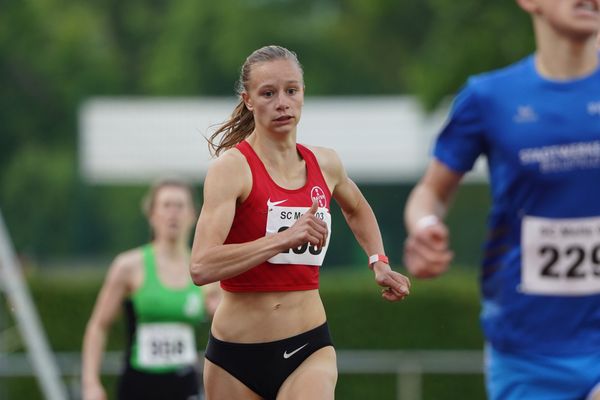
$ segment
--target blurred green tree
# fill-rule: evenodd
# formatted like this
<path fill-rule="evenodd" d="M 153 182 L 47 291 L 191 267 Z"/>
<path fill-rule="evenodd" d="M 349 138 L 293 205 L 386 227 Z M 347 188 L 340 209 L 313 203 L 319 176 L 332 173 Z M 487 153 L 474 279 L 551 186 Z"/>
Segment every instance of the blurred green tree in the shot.
<path fill-rule="evenodd" d="M 304 66 L 308 95 L 365 95 L 416 94 L 430 110 L 458 89 L 468 75 L 501 66 L 522 57 L 533 48 L 528 18 L 513 2 L 496 2 L 435 0 L 223 0 L 216 2 L 200 2 L 196 0 L 100 0 L 92 2 L 73 0 L 46 0 L 40 1 L 0 2 L 0 201 L 0 206 L 15 237 L 17 249 L 39 255 L 73 255 L 94 250 L 108 253 L 130 246 L 109 239 L 108 232 L 129 232 L 123 225 L 132 219 L 104 218 L 98 213 L 117 209 L 130 210 L 131 192 L 122 187 L 100 197 L 77 176 L 77 111 L 82 101 L 91 96 L 231 96 L 243 60 L 252 50 L 267 44 L 280 44 L 297 51 Z M 80 224 L 73 234 L 65 224 L 53 224 L 57 207 L 39 207 L 25 218 L 19 208 L 31 206 L 22 197 L 59 190 L 67 194 L 57 205 L 72 204 L 65 214 Z M 25 233 L 40 226 L 52 226 L 54 244 L 45 243 L 43 237 Z M 38 202 L 48 202 L 50 197 L 37 197 Z M 94 239 L 81 239 L 81 231 Z M 99 197 L 109 204 L 102 208 Z"/>
<path fill-rule="evenodd" d="M 431 12 L 429 28 L 420 48 L 411 57 L 408 76 L 409 91 L 416 94 L 430 110 L 449 95 L 455 93 L 469 75 L 501 67 L 518 60 L 533 50 L 534 44 L 528 15 L 519 8 L 515 1 L 484 2 L 476 0 L 464 0 L 457 2 L 446 0 L 427 0 Z"/>

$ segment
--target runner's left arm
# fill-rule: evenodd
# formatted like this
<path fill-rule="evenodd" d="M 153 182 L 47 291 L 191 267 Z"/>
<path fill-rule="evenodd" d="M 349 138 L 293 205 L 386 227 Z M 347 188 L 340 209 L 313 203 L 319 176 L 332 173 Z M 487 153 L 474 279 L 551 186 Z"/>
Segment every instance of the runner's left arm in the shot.
<path fill-rule="evenodd" d="M 337 153 L 330 149 L 316 148 L 316 154 L 323 172 L 332 192 L 332 196 L 340 207 L 346 220 L 356 239 L 365 252 L 367 257 L 376 254 L 385 254 L 384 245 L 376 217 L 371 207 L 357 186 L 348 176 Z M 409 294 L 410 282 L 407 277 L 391 269 L 390 265 L 380 261 L 372 264 L 377 284 L 385 288 L 382 295 L 386 300 L 393 301 L 401 300 Z"/>

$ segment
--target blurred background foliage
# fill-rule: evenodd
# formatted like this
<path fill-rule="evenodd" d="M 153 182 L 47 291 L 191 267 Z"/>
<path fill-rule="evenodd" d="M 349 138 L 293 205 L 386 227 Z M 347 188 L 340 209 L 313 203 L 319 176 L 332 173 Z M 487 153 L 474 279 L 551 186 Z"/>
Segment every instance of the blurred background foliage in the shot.
<path fill-rule="evenodd" d="M 526 55 L 532 48 L 528 17 L 511 1 L 498 2 L 435 0 L 223 0 L 217 2 L 190 0 L 99 0 L 84 2 L 73 0 L 0 1 L 0 205 L 18 252 L 33 261 L 110 255 L 143 242 L 149 237 L 138 205 L 144 188 L 117 186 L 93 187 L 82 181 L 77 170 L 77 113 L 81 102 L 92 96 L 232 96 L 239 69 L 248 53 L 263 45 L 277 43 L 295 50 L 304 66 L 307 95 L 370 95 L 411 94 L 420 98 L 427 109 L 432 110 L 444 99 L 454 94 L 468 75 L 501 66 Z M 403 236 L 401 210 L 412 181 L 386 187 L 363 185 L 363 189 L 378 213 L 387 242 L 399 248 Z M 475 187 L 462 197 L 467 199 L 466 215 L 457 214 L 456 220 L 474 220 L 480 225 L 487 202 L 487 189 Z M 340 244 L 340 251 L 332 249 L 329 261 L 334 265 L 353 261 Z M 336 228 L 343 240 L 353 240 L 343 226 Z M 461 261 L 474 262 L 476 256 L 468 255 Z M 457 238 L 469 245 L 470 239 Z"/>
<path fill-rule="evenodd" d="M 528 17 L 513 1 L 447 0 L 141 0 L 0 0 L 0 207 L 17 250 L 26 266 L 77 266 L 83 273 L 47 277 L 45 267 L 28 279 L 54 350 L 79 351 L 81 336 L 104 272 L 96 267 L 93 280 L 85 280 L 85 265 L 106 267 L 109 258 L 123 250 L 144 243 L 150 236 L 139 205 L 146 186 L 89 185 L 78 172 L 78 110 L 86 99 L 96 96 L 233 96 L 238 71 L 246 56 L 261 45 L 280 44 L 297 52 L 304 68 L 308 96 L 415 95 L 430 112 L 457 91 L 468 75 L 503 66 L 528 54 L 534 48 Z M 373 283 L 364 270 L 364 256 L 343 221 L 339 208 L 333 208 L 334 232 L 323 275 L 323 296 L 339 348 L 481 348 L 482 339 L 477 328 L 478 297 L 473 270 L 455 279 L 414 282 L 413 295 L 403 307 L 390 307 L 372 294 L 377 290 L 363 285 L 336 266 L 354 266 L 362 282 Z M 486 184 L 463 185 L 448 218 L 458 266 L 475 266 L 478 262 L 477 245 L 485 235 L 484 221 L 489 198 Z M 400 262 L 404 233 L 402 215 L 405 199 L 415 182 L 401 182 L 391 185 L 360 184 L 378 217 L 387 249 L 396 266 Z M 483 398 L 482 377 L 453 377 L 427 378 L 424 399 Z M 355 380 L 340 378 L 339 398 L 393 398 L 394 376 L 375 382 L 371 376 L 357 376 Z M 7 398 L 37 398 L 25 390 L 37 390 L 31 379 L 22 379 L 23 391 Z M 109 348 L 122 348 L 122 328 L 116 327 Z M 463 379 L 469 379 L 468 385 L 456 385 Z M 200 198 L 202 181 L 196 182 Z"/>

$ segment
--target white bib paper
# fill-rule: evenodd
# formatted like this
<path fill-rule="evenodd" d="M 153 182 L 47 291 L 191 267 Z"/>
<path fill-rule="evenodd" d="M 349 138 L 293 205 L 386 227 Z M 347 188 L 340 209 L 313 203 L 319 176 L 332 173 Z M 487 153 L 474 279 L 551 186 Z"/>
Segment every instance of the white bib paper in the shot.
<path fill-rule="evenodd" d="M 522 276 L 521 291 L 530 294 L 565 295 L 573 296 L 600 293 L 600 217 L 565 219 L 554 219 L 526 216 L 522 222 Z"/>
<path fill-rule="evenodd" d="M 138 325 L 138 353 L 140 365 L 144 367 L 167 367 L 193 364 L 196 360 L 197 355 L 196 352 L 194 332 L 191 326 L 180 323 L 147 323 Z"/>
<path fill-rule="evenodd" d="M 311 245 L 307 243 L 297 248 L 289 249 L 270 258 L 268 262 L 276 264 L 299 264 L 319 266 L 322 265 L 328 246 L 331 233 L 331 216 L 327 208 L 318 208 L 315 215 L 326 223 L 328 231 L 327 241 L 325 246 L 321 248 Z M 266 235 L 278 233 L 289 228 L 305 213 L 309 210 L 309 207 L 287 207 L 270 205 L 268 209 Z"/>

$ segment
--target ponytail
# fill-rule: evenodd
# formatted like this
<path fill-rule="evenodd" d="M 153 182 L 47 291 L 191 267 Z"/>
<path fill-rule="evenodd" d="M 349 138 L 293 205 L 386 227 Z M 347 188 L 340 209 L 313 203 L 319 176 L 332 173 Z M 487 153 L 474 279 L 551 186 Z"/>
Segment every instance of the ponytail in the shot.
<path fill-rule="evenodd" d="M 212 134 L 208 140 L 208 147 L 212 155 L 217 156 L 223 151 L 236 146 L 239 143 L 251 134 L 254 129 L 255 124 L 252 112 L 248 110 L 243 100 L 240 100 L 232 113 L 230 119 L 223 124 Z M 221 134 L 222 136 L 217 143 L 217 139 Z"/>

